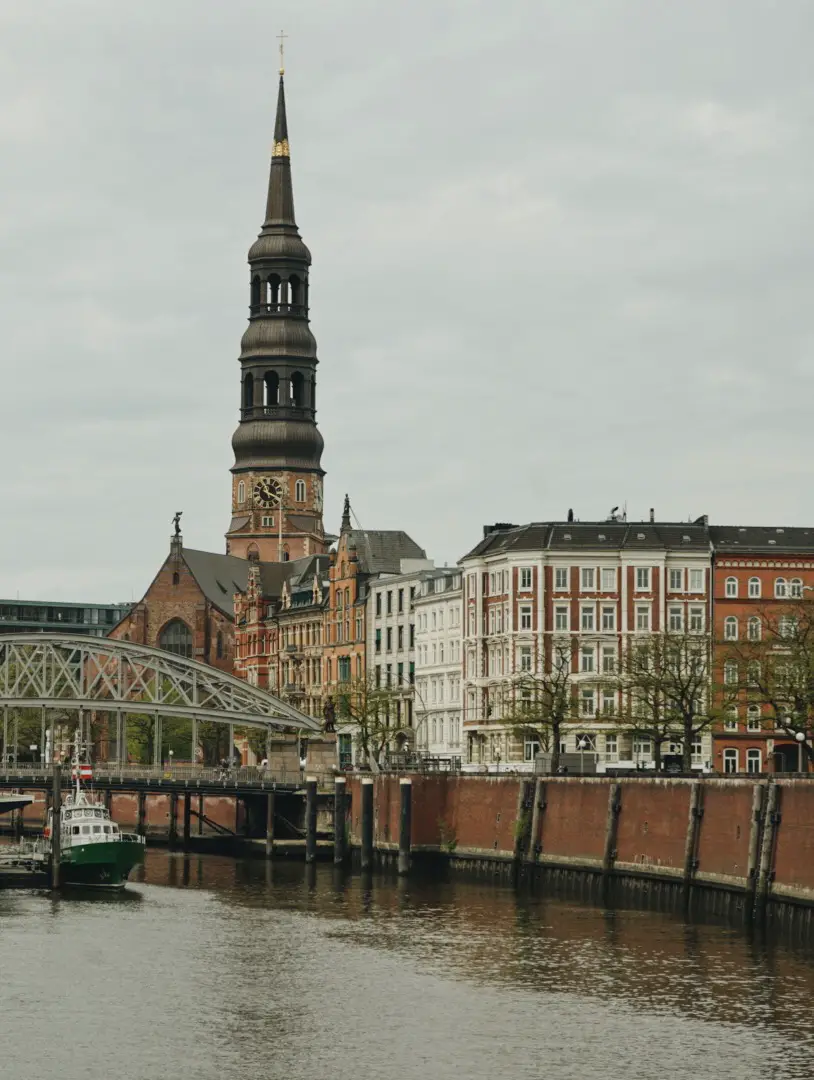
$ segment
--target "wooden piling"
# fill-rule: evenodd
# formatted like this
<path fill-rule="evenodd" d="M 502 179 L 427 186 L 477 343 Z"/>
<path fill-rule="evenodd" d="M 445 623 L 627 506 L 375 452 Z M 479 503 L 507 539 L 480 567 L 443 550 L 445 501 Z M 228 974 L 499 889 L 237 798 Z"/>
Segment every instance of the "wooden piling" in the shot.
<path fill-rule="evenodd" d="M 683 902 L 685 909 L 689 908 L 692 892 L 692 884 L 698 865 L 697 855 L 701 824 L 704 810 L 703 803 L 703 786 L 701 781 L 694 781 L 691 786 L 685 842 L 683 877 Z"/>
<path fill-rule="evenodd" d="M 317 852 L 317 777 L 307 777 L 305 785 L 306 791 L 306 807 L 305 814 L 306 836 L 305 859 L 306 863 L 315 863 Z"/>
<path fill-rule="evenodd" d="M 401 778 L 400 783 L 400 816 L 398 866 L 398 874 L 402 876 L 409 874 L 411 856 L 411 830 L 412 808 L 412 781 L 408 778 Z"/>
<path fill-rule="evenodd" d="M 271 858 L 273 854 L 274 830 L 275 798 L 275 792 L 269 791 L 266 797 L 266 823 L 265 852 L 266 858 Z"/>
<path fill-rule="evenodd" d="M 361 785 L 361 866 L 362 871 L 368 871 L 372 868 L 373 858 L 373 836 L 374 832 L 373 823 L 374 812 L 373 787 L 374 782 L 372 778 L 362 778 Z"/>
<path fill-rule="evenodd" d="M 58 889 L 60 884 L 61 836 L 61 768 L 58 762 L 54 762 L 52 773 L 52 806 L 53 810 L 52 817 L 51 850 L 51 889 Z"/>
<path fill-rule="evenodd" d="M 334 864 L 340 866 L 344 864 L 346 856 L 346 778 L 338 775 L 335 779 L 334 812 Z"/>
<path fill-rule="evenodd" d="M 174 791 L 169 794 L 169 847 L 174 850 L 177 846 L 177 831 L 178 794 Z"/>
<path fill-rule="evenodd" d="M 780 792 L 777 783 L 769 781 L 765 807 L 754 906 L 754 918 L 757 923 L 763 922 L 771 886 L 776 835 L 780 820 L 779 799 Z"/>
<path fill-rule="evenodd" d="M 183 847 L 184 851 L 189 851 L 191 844 L 191 803 L 192 795 L 187 791 L 184 795 L 183 816 Z"/>
<path fill-rule="evenodd" d="M 617 782 L 610 785 L 609 790 L 605 840 L 602 867 L 603 882 L 607 882 L 613 870 L 616 854 L 619 815 L 621 811 L 621 785 Z"/>
<path fill-rule="evenodd" d="M 756 891 L 760 857 L 760 844 L 766 788 L 765 783 L 756 783 L 753 792 L 747 867 L 746 896 L 744 907 L 744 914 L 748 923 L 754 916 L 754 902 Z"/>
<path fill-rule="evenodd" d="M 141 836 L 146 836 L 146 792 L 140 790 L 137 794 L 137 834 Z"/>

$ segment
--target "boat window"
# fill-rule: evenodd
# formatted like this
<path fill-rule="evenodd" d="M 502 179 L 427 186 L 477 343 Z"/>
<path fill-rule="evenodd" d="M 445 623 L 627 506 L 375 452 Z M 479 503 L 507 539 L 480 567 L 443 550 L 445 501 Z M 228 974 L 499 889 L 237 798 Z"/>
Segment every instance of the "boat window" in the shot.
<path fill-rule="evenodd" d="M 87 836 L 90 832 L 90 826 L 86 825 L 82 825 L 82 834 Z"/>
<path fill-rule="evenodd" d="M 111 828 L 108 824 L 103 827 L 105 835 L 106 834 L 110 834 L 111 830 Z"/>
<path fill-rule="evenodd" d="M 72 811 L 69 810 L 65 812 L 65 817 L 68 821 L 70 819 L 72 815 Z"/>
<path fill-rule="evenodd" d="M 101 833 L 102 829 L 103 828 L 99 825 L 94 825 L 93 828 L 93 834 L 97 834 Z"/>
<path fill-rule="evenodd" d="M 102 817 L 102 811 L 98 809 L 93 811 L 95 817 L 100 818 Z"/>
<path fill-rule="evenodd" d="M 77 836 L 80 832 L 80 827 L 76 825 L 74 825 L 72 829 L 72 833 Z"/>

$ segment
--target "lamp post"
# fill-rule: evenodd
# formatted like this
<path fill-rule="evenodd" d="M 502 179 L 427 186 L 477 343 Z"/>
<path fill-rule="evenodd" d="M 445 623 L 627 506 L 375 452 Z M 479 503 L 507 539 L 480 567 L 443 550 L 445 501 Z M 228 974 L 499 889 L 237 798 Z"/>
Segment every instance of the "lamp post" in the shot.
<path fill-rule="evenodd" d="M 798 772 L 803 773 L 803 745 L 806 741 L 806 734 L 802 731 L 797 731 L 795 734 L 795 739 L 798 744 Z"/>
<path fill-rule="evenodd" d="M 588 744 L 586 738 L 582 737 L 578 742 L 578 748 L 580 752 L 580 774 L 583 775 L 584 773 L 584 752 Z"/>

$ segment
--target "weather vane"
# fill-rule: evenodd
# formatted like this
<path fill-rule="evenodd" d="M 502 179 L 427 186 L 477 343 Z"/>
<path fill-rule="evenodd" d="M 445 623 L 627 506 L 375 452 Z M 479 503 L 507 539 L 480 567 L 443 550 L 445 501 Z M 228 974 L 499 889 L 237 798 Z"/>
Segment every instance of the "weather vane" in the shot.
<path fill-rule="evenodd" d="M 280 63 L 279 74 L 284 75 L 284 42 L 288 35 L 283 31 L 281 30 L 278 36 L 279 42 Z"/>

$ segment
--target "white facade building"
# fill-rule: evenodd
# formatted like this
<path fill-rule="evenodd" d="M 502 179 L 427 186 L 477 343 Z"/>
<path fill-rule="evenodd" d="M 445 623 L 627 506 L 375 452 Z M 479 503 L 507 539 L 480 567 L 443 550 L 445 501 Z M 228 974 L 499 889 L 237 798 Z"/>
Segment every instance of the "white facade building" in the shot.
<path fill-rule="evenodd" d="M 612 521 L 545 523 L 485 529 L 485 539 L 461 561 L 463 580 L 463 714 L 465 767 L 531 769 L 539 746 L 532 737 L 525 738 L 503 720 L 522 672 L 551 671 L 555 656 L 565 660 L 570 674 L 572 713 L 561 738 L 560 752 L 575 753 L 582 746 L 598 753 L 600 761 L 629 761 L 646 766 L 652 761 L 651 741 L 619 726 L 620 704 L 611 682 L 630 636 L 670 630 L 704 633 L 710 630 L 712 557 L 708 526 L 703 518 L 693 524 Z M 712 759 L 711 736 L 707 733 L 693 745 L 693 759 L 699 766 Z"/>
<path fill-rule="evenodd" d="M 462 757 L 462 672 L 461 668 L 462 618 L 462 579 L 460 569 L 438 569 L 423 579 L 415 598 L 416 633 L 415 704 L 416 749 L 425 754 L 452 762 Z"/>

